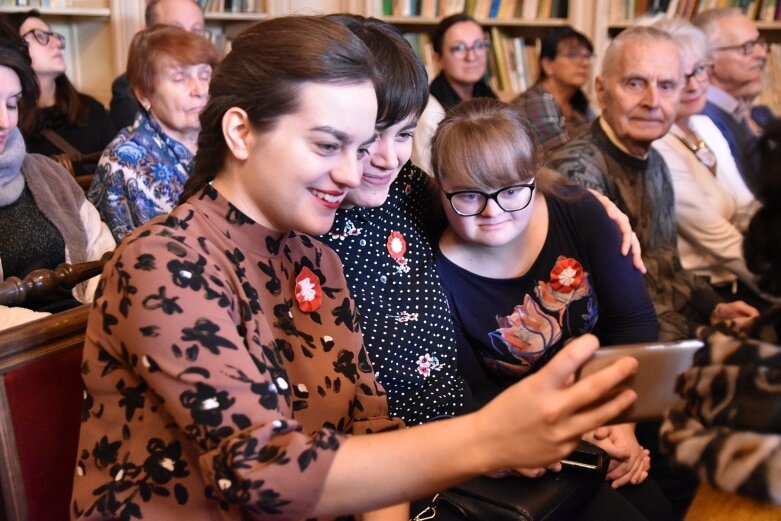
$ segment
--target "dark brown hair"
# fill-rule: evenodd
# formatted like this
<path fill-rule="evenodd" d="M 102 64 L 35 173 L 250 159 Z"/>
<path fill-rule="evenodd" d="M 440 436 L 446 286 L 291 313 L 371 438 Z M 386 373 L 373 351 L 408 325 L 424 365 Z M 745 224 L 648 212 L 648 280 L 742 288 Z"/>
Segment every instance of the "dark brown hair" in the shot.
<path fill-rule="evenodd" d="M 58 76 L 55 80 L 55 102 L 54 107 L 59 111 L 65 114 L 70 124 L 86 125 L 89 114 L 89 108 L 82 100 L 79 93 L 70 81 L 65 73 Z M 10 14 L 8 20 L 18 33 L 25 21 L 30 18 L 37 18 L 45 22 L 37 9 Z M 38 116 L 36 113 L 34 117 L 37 121 Z"/>
<path fill-rule="evenodd" d="M 210 41 L 204 37 L 187 31 L 179 27 L 160 25 L 154 25 L 136 33 L 131 42 L 128 55 L 127 72 L 128 83 L 131 91 L 135 96 L 137 91 L 146 96 L 153 95 L 163 64 L 166 59 L 185 65 L 209 64 L 212 68 L 216 67 L 219 61 L 218 53 Z"/>
<path fill-rule="evenodd" d="M 474 18 L 464 13 L 458 13 L 446 17 L 441 20 L 435 28 L 432 35 L 432 45 L 434 52 L 441 55 L 443 50 L 442 46 L 447 30 L 457 23 L 470 22 L 482 28 L 481 24 Z"/>
<path fill-rule="evenodd" d="M 32 130 L 35 124 L 36 110 L 36 105 L 39 94 L 39 86 L 36 75 L 32 68 L 31 60 L 26 42 L 19 36 L 18 32 L 8 22 L 5 16 L 0 16 L 0 66 L 8 67 L 15 72 L 19 79 L 22 90 L 22 95 L 19 106 L 19 121 L 18 126 L 24 135 Z"/>
<path fill-rule="evenodd" d="M 360 38 L 373 54 L 381 80 L 377 87 L 378 107 L 377 127 L 382 129 L 395 125 L 413 114 L 417 119 L 424 110 L 428 100 L 428 77 L 423 63 L 396 27 L 375 18 L 367 18 L 358 15 L 338 14 L 327 17 L 345 25 Z"/>
<path fill-rule="evenodd" d="M 293 113 L 299 107 L 299 91 L 304 83 L 351 84 L 369 81 L 377 85 L 377 74 L 371 53 L 358 37 L 342 24 L 322 16 L 286 16 L 256 23 L 244 31 L 234 40 L 231 50 L 212 77 L 209 90 L 209 101 L 200 116 L 201 130 L 199 137 L 194 172 L 187 181 L 180 201 L 184 201 L 199 191 L 221 171 L 224 166 L 228 150 L 222 130 L 222 119 L 229 109 L 235 107 L 244 110 L 256 132 L 267 132 L 273 129 L 280 117 Z"/>

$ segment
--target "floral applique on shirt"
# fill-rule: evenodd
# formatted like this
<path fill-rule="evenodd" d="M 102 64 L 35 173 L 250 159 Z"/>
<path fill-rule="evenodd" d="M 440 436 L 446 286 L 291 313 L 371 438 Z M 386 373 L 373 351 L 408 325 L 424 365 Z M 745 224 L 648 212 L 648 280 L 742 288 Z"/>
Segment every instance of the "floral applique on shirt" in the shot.
<path fill-rule="evenodd" d="M 356 236 L 361 235 L 362 229 L 355 226 L 351 220 L 347 220 L 343 229 L 342 233 L 336 232 L 331 232 L 330 235 L 333 239 L 338 240 L 345 240 L 349 236 Z"/>
<path fill-rule="evenodd" d="M 419 313 L 411 313 L 405 310 L 397 315 L 388 315 L 389 318 L 394 318 L 398 322 L 418 321 Z"/>
<path fill-rule="evenodd" d="M 431 375 L 431 371 L 440 371 L 443 366 L 439 361 L 437 357 L 431 356 L 428 352 L 423 355 L 419 356 L 417 363 L 418 369 L 418 373 L 427 378 Z"/>
<path fill-rule="evenodd" d="M 567 338 L 577 335 L 583 331 L 572 332 L 568 320 L 569 305 L 583 298 L 591 296 L 592 292 L 588 274 L 576 259 L 559 256 L 551 272 L 549 281 L 538 281 L 534 291 L 536 301 L 528 294 L 524 295 L 523 303 L 514 307 L 512 314 L 497 317 L 499 328 L 489 333 L 492 347 L 505 359 L 512 359 L 513 363 L 503 361 L 499 359 L 486 359 L 486 363 L 504 373 L 521 376 L 534 369 L 536 363 L 547 353 L 550 348 L 561 340 L 565 334 Z M 582 316 L 586 323 L 584 332 L 593 329 L 597 316 L 596 308 L 590 298 L 586 314 Z"/>

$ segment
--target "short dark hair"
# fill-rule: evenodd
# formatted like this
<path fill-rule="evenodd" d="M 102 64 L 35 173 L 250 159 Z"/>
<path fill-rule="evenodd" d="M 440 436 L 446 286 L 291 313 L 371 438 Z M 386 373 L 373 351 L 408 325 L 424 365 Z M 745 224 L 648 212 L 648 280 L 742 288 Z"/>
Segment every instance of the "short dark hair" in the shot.
<path fill-rule="evenodd" d="M 445 34 L 449 28 L 458 23 L 466 22 L 470 22 L 475 24 L 482 28 L 481 24 L 471 16 L 464 13 L 457 13 L 444 18 L 438 23 L 433 32 L 432 37 L 432 44 L 434 52 L 438 54 L 442 54 L 442 46 Z"/>
<path fill-rule="evenodd" d="M 233 42 L 231 51 L 224 59 L 211 79 L 208 102 L 200 115 L 201 129 L 199 136 L 194 171 L 186 183 L 180 201 L 184 201 L 199 191 L 219 173 L 225 165 L 228 149 L 222 129 L 222 118 L 233 107 L 244 109 L 255 132 L 267 132 L 272 130 L 280 118 L 296 111 L 299 105 L 299 92 L 305 83 L 342 84 L 347 85 L 365 82 L 378 86 L 378 76 L 372 54 L 363 42 L 344 25 L 323 16 L 286 16 L 258 22 L 239 34 Z"/>
<path fill-rule="evenodd" d="M 420 117 L 428 101 L 428 78 L 425 67 L 408 42 L 397 28 L 386 22 L 373 18 L 368 18 L 358 15 L 338 14 L 327 17 L 345 25 L 360 38 L 373 54 L 381 80 L 377 87 L 378 107 L 377 128 L 386 128 L 399 123 L 411 115 Z"/>
<path fill-rule="evenodd" d="M 588 51 L 593 53 L 593 46 L 590 40 L 582 33 L 569 26 L 564 26 L 555 28 L 548 33 L 541 41 L 540 58 L 540 63 L 544 57 L 552 60 L 557 57 L 559 44 L 564 41 L 572 39 L 581 46 L 585 47 Z M 544 70 L 540 66 L 540 71 L 541 77 L 544 77 Z"/>
<path fill-rule="evenodd" d="M 162 25 L 157 24 L 147 28 L 135 34 L 131 42 L 128 54 L 127 72 L 128 84 L 135 97 L 137 91 L 146 96 L 153 94 L 155 85 L 160 72 L 159 67 L 162 60 L 168 58 L 184 65 L 195 65 L 207 62 L 214 69 L 219 61 L 219 55 L 210 41 L 205 37 L 191 33 L 179 27 Z"/>
<path fill-rule="evenodd" d="M 36 107 L 40 91 L 38 80 L 32 68 L 32 64 L 27 44 L 19 35 L 18 31 L 10 24 L 5 16 L 0 16 L 0 66 L 7 67 L 15 72 L 19 79 L 22 90 L 22 95 L 19 108 L 19 128 L 25 134 L 29 133 L 35 125 Z"/>

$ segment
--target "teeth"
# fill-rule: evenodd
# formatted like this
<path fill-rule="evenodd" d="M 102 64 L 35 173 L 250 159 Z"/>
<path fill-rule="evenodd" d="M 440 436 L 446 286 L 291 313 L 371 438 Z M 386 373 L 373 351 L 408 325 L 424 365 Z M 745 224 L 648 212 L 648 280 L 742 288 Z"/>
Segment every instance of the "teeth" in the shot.
<path fill-rule="evenodd" d="M 341 202 L 341 196 L 336 196 L 313 190 L 313 193 L 319 198 L 327 202 L 332 203 L 337 203 Z"/>

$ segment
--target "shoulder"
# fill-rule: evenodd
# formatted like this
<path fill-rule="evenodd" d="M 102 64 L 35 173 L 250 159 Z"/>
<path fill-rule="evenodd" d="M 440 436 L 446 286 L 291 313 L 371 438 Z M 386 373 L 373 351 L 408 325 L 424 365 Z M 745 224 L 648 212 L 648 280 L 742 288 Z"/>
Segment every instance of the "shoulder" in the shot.
<path fill-rule="evenodd" d="M 93 97 L 89 95 L 83 93 L 79 93 L 79 97 L 84 104 L 88 106 L 91 111 L 94 110 L 98 112 L 107 113 L 107 112 L 103 104 Z"/>
<path fill-rule="evenodd" d="M 571 175 L 573 170 L 580 171 L 584 173 L 594 172 L 602 169 L 597 167 L 604 153 L 597 145 L 594 141 L 591 130 L 588 130 L 578 137 L 571 140 L 552 153 L 545 165 L 561 173 Z"/>

